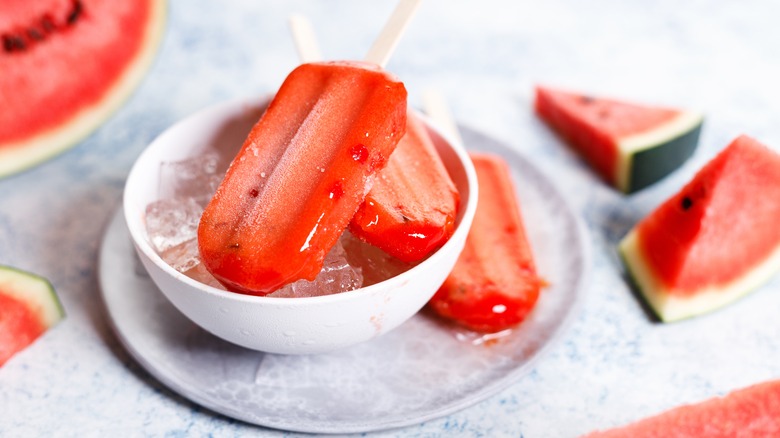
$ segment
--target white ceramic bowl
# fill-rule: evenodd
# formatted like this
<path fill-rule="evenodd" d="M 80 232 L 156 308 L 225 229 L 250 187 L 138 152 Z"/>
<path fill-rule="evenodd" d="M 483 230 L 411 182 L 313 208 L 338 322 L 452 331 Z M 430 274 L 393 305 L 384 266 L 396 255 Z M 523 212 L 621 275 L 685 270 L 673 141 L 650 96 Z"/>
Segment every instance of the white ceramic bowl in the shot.
<path fill-rule="evenodd" d="M 427 119 L 423 117 L 448 171 L 460 192 L 461 206 L 454 234 L 446 244 L 422 263 L 402 274 L 377 284 L 353 291 L 319 297 L 295 298 L 256 297 L 221 290 L 198 282 L 176 271 L 163 261 L 150 244 L 145 227 L 145 209 L 148 204 L 158 199 L 159 169 L 161 162 L 180 160 L 196 156 L 207 149 L 217 148 L 231 159 L 267 103 L 266 99 L 261 102 L 234 101 L 213 106 L 184 119 L 165 131 L 147 147 L 131 169 L 124 191 L 124 214 L 136 251 L 153 281 L 174 306 L 197 325 L 225 340 L 254 350 L 286 354 L 307 354 L 331 351 L 369 340 L 393 329 L 418 312 L 442 284 L 463 248 L 476 208 L 477 181 L 473 167 L 464 149 L 450 140 Z"/>

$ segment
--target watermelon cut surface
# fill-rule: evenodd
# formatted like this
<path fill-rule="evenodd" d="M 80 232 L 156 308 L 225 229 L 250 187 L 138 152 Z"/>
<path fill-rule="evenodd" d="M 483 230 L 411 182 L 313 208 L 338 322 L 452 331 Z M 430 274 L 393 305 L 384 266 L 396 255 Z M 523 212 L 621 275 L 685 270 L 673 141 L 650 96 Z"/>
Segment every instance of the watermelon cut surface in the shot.
<path fill-rule="evenodd" d="M 631 193 L 655 183 L 682 165 L 693 153 L 697 145 L 703 117 L 700 113 L 669 108 L 655 107 L 610 99 L 600 98 L 544 87 L 537 87 L 535 107 L 538 115 L 556 131 L 577 151 L 606 182 L 624 193 Z"/>
<path fill-rule="evenodd" d="M 751 138 L 741 135 L 699 171 L 689 183 L 640 222 L 621 242 L 619 248 L 625 263 L 640 291 L 654 310 L 663 321 L 673 321 L 705 313 L 728 304 L 762 284 L 780 269 L 780 156 Z"/>
<path fill-rule="evenodd" d="M 28 346 L 50 328 L 60 321 L 64 316 L 64 311 L 52 286 L 46 279 L 33 274 L 5 266 L 0 266 L 0 367 L 14 355 Z"/>
<path fill-rule="evenodd" d="M 582 438 L 747 438 L 767 438 L 780 436 L 780 380 L 774 380 L 735 391 L 722 398 L 715 398 L 691 405 L 685 405 L 623 427 L 589 434 Z"/>
<path fill-rule="evenodd" d="M 162 34 L 165 12 L 165 2 L 160 0 L 4 0 L 0 2 L 0 100 L 4 108 L 0 112 L 0 176 L 11 174 L 32 166 L 73 146 L 99 126 L 132 92 L 150 65 Z"/>

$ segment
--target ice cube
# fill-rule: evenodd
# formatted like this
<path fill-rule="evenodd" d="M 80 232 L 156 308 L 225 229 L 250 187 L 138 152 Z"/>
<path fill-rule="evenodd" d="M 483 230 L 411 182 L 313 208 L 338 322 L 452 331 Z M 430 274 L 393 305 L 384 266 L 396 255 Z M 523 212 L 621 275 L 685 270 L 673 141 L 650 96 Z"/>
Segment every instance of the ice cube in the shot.
<path fill-rule="evenodd" d="M 162 199 L 149 204 L 146 209 L 146 230 L 151 243 L 155 250 L 160 254 L 174 247 L 196 238 L 198 225 L 203 209 L 192 197 L 183 199 Z"/>
<path fill-rule="evenodd" d="M 161 163 L 159 171 L 160 175 L 159 195 L 161 199 L 171 199 L 192 198 L 201 205 L 205 206 L 213 196 L 224 175 L 224 171 L 220 157 L 216 152 L 211 151 L 198 156 L 179 161 Z"/>
<path fill-rule="evenodd" d="M 146 221 L 147 231 L 152 245 L 165 261 L 179 271 L 202 283 L 219 288 L 225 289 L 206 269 L 200 261 L 196 240 L 198 224 L 204 208 L 213 196 L 223 177 L 225 169 L 219 154 L 212 151 L 193 158 L 160 164 L 159 199 L 147 207 Z M 303 280 L 284 286 L 268 296 L 278 297 L 302 297 L 326 295 L 353 290 L 383 281 L 406 271 L 415 265 L 402 262 L 376 248 L 361 241 L 346 231 L 339 241 L 326 256 L 322 270 L 313 282 Z M 370 180 L 365 189 L 370 190 Z"/>
<path fill-rule="evenodd" d="M 211 275 L 202 263 L 198 263 L 190 269 L 183 272 L 186 275 L 195 280 L 207 285 L 224 290 L 226 289 L 222 284 Z"/>
<path fill-rule="evenodd" d="M 339 240 L 326 256 L 322 269 L 314 281 L 301 280 L 285 286 L 269 295 L 275 297 L 307 297 L 327 295 L 354 290 L 362 287 L 363 282 L 362 269 L 348 264 L 346 251 Z"/>
<path fill-rule="evenodd" d="M 200 264 L 200 259 L 197 244 L 197 240 L 193 238 L 165 250 L 160 253 L 161 258 L 168 264 L 178 271 L 183 273 L 190 270 Z"/>
<path fill-rule="evenodd" d="M 372 285 L 396 276 L 414 267 L 417 263 L 409 263 L 403 262 L 379 249 L 362 241 L 347 231 L 341 236 L 341 242 L 346 252 L 348 261 L 351 265 L 361 269 L 363 280 L 363 287 Z"/>

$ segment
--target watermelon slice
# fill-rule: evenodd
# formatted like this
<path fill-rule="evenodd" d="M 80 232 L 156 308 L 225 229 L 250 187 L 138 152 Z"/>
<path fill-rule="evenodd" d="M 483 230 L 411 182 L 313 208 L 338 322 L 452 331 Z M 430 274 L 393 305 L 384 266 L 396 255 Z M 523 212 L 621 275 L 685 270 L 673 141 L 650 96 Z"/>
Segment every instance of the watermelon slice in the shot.
<path fill-rule="evenodd" d="M 697 145 L 703 118 L 701 113 L 668 108 L 652 107 L 614 100 L 594 97 L 537 86 L 535 103 L 537 114 L 554 129 L 584 157 L 606 182 L 624 193 L 631 193 L 655 183 L 682 165 L 693 153 Z"/>
<path fill-rule="evenodd" d="M 780 436 L 780 380 L 774 380 L 735 391 L 722 398 L 715 398 L 695 404 L 682 406 L 626 426 L 604 431 L 594 432 L 582 438 L 717 438 L 723 437 L 764 438 Z"/>
<path fill-rule="evenodd" d="M 164 0 L 121 0 L 111 1 L 89 0 L 1 0 L 0 5 L 0 100 L 3 106 L 0 116 L 0 177 L 26 169 L 73 146 L 99 126 L 131 93 L 149 67 L 161 37 L 164 23 L 165 5 Z"/>
<path fill-rule="evenodd" d="M 46 279 L 33 274 L 5 266 L 0 266 L 0 367 L 15 354 L 25 348 L 64 317 L 64 311 L 52 286 Z"/>
<path fill-rule="evenodd" d="M 780 156 L 747 136 L 740 136 L 698 172 L 690 183 L 645 218 L 624 238 L 619 247 L 623 259 L 635 282 L 651 306 L 663 321 L 673 321 L 705 313 L 730 303 L 765 282 L 780 269 Z"/>

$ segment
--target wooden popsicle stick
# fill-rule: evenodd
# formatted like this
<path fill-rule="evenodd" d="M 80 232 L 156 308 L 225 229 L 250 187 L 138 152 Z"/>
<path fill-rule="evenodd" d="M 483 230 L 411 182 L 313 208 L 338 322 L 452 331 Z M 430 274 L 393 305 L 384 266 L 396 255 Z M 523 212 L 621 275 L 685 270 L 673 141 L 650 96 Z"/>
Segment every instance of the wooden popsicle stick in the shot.
<path fill-rule="evenodd" d="M 451 135 L 454 140 L 463 146 L 463 141 L 456 123 L 442 94 L 438 90 L 429 89 L 423 91 L 422 96 L 423 106 L 425 113 L 439 125 L 446 133 Z"/>
<path fill-rule="evenodd" d="M 310 21 L 305 17 L 301 15 L 292 15 L 289 19 L 289 24 L 298 53 L 302 63 L 316 62 L 322 59 L 321 53 Z"/>
<path fill-rule="evenodd" d="M 400 0 L 400 1 L 386 24 L 363 60 L 377 64 L 384 68 L 389 60 L 402 35 L 410 22 L 412 17 L 415 13 L 421 3 L 421 0 Z"/>

